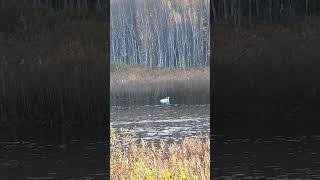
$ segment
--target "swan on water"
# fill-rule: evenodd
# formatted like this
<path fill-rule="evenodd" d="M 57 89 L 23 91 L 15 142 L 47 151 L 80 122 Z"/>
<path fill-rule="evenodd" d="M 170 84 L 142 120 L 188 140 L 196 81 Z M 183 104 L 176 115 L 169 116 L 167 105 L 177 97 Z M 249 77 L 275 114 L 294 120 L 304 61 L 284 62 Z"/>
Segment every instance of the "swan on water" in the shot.
<path fill-rule="evenodd" d="M 170 103 L 169 98 L 171 97 L 167 97 L 165 98 L 160 100 L 161 103 L 165 104 L 169 104 Z"/>

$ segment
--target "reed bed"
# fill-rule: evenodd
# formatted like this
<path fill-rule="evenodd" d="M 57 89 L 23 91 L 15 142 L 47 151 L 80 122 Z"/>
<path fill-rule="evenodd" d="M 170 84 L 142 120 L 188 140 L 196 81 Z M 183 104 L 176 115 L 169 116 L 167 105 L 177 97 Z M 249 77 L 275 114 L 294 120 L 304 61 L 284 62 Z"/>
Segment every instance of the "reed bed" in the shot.
<path fill-rule="evenodd" d="M 108 76 L 107 65 L 80 64 L 72 65 L 54 65 L 34 65 L 30 66 L 24 65 L 18 65 L 14 67 L 0 65 L 0 112 L 3 125 L 21 124 L 47 126 L 53 127 L 59 125 L 85 125 L 105 122 L 107 110 L 107 102 Z"/>
<path fill-rule="evenodd" d="M 51 127 L 77 125 L 86 126 L 90 124 L 104 124 L 107 116 L 109 80 L 109 65 L 106 61 L 107 50 L 106 46 L 108 30 L 104 15 L 88 10 L 72 10 L 54 11 L 50 9 L 42 8 L 18 7 L 9 7 L 1 10 L 0 23 L 0 127 L 13 125 Z"/>
<path fill-rule="evenodd" d="M 288 24 L 258 25 L 254 28 L 244 29 L 239 29 L 218 25 L 213 29 L 215 45 L 214 46 L 215 52 L 212 58 L 214 71 L 213 77 L 215 97 L 213 102 L 217 119 L 223 119 L 230 118 L 251 120 L 256 124 L 262 127 L 266 125 L 264 122 L 284 122 L 288 126 L 289 124 L 294 125 L 293 128 L 301 128 L 307 125 L 306 118 L 308 122 L 317 119 L 318 115 L 316 108 L 320 102 L 320 85 L 319 81 L 320 75 L 318 68 L 320 64 L 320 51 L 316 49 L 320 47 L 320 17 L 307 17 L 304 21 Z M 244 121 L 232 121 L 244 125 Z"/>
<path fill-rule="evenodd" d="M 203 94 L 210 95 L 210 71 L 209 67 L 200 68 L 187 70 L 175 69 L 176 70 L 168 69 L 148 69 L 137 65 L 111 64 L 110 85 L 110 94 L 112 98 L 127 97 L 155 96 L 156 97 L 171 94 Z"/>
<path fill-rule="evenodd" d="M 132 133 L 128 133 L 124 136 L 124 140 L 120 141 L 120 136 L 113 131 L 111 132 L 111 148 L 110 171 L 110 178 L 116 180 L 131 179 L 160 180 L 205 180 L 210 179 L 210 142 L 209 137 L 193 137 L 187 138 L 178 143 L 171 144 L 162 142 L 158 147 L 152 144 L 146 144 L 143 140 L 139 143 L 137 143 Z"/>

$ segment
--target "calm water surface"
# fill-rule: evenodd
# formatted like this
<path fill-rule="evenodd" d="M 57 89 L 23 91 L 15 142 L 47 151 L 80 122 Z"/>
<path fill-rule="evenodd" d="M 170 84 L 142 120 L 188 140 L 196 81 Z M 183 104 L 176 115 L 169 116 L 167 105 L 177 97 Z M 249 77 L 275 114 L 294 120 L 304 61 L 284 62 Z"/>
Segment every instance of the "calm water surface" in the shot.
<path fill-rule="evenodd" d="M 106 179 L 106 148 L 107 148 L 105 135 L 101 134 L 104 130 L 93 129 L 91 130 L 79 130 L 76 132 L 62 131 L 35 130 L 31 133 L 22 133 L 22 130 L 16 131 L 10 131 L 2 130 L 0 134 L 0 180 L 31 179 L 77 179 L 82 180 L 97 179 Z"/>
<path fill-rule="evenodd" d="M 275 180 L 312 179 L 320 179 L 320 136 L 312 135 L 314 136 L 300 136 L 296 137 L 284 136 L 278 136 L 271 138 L 229 138 L 222 136 L 218 136 L 214 137 L 217 146 L 216 157 L 217 165 L 214 169 L 216 179 L 258 179 Z"/>
<path fill-rule="evenodd" d="M 158 143 L 160 140 L 172 142 L 180 140 L 186 137 L 201 135 L 205 135 L 209 133 L 210 105 L 208 104 L 174 104 L 170 105 L 137 105 L 128 107 L 118 106 L 111 106 L 111 127 L 119 130 L 122 128 L 131 130 L 135 133 L 137 138 L 143 138 L 145 141 Z"/>

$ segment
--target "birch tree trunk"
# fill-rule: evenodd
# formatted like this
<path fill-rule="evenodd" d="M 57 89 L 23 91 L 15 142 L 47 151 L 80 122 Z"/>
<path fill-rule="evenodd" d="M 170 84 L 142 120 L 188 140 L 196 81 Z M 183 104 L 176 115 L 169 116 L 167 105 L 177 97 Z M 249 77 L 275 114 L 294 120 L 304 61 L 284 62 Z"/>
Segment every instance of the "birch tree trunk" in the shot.
<path fill-rule="evenodd" d="M 153 68 L 157 66 L 164 68 L 179 68 L 188 69 L 192 67 L 208 65 L 209 53 L 209 20 L 210 9 L 208 0 L 193 0 L 187 1 L 175 0 L 171 1 L 165 0 L 112 0 L 111 3 L 111 50 L 112 62 L 131 64 L 137 63 L 149 68 Z"/>
<path fill-rule="evenodd" d="M 77 8 L 80 9 L 81 9 L 81 1 L 79 0 L 77 0 Z"/>
<path fill-rule="evenodd" d="M 98 9 L 101 9 L 102 8 L 101 3 L 101 1 L 99 0 L 97 0 L 97 5 Z"/>
<path fill-rule="evenodd" d="M 85 9 L 88 9 L 88 4 L 87 0 L 83 0 L 83 5 Z"/>

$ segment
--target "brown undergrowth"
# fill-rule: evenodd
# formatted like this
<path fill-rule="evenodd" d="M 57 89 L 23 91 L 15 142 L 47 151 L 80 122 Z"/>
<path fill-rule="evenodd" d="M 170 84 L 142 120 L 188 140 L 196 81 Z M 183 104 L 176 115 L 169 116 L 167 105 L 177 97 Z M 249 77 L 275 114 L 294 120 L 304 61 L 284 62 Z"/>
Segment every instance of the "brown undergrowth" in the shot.
<path fill-rule="evenodd" d="M 171 144 L 162 142 L 158 148 L 152 144 L 148 144 L 143 141 L 137 144 L 132 133 L 126 132 L 123 141 L 119 141 L 120 139 L 119 134 L 115 134 L 114 130 L 111 134 L 111 152 L 110 169 L 111 171 L 110 178 L 116 180 L 128 179 L 165 180 L 205 180 L 210 179 L 210 142 L 209 137 L 192 137 L 184 139 L 183 142 Z"/>
<path fill-rule="evenodd" d="M 187 70 L 182 70 L 178 69 L 174 70 L 158 69 L 149 69 L 136 65 L 111 64 L 110 85 L 110 90 L 111 96 L 116 97 L 126 96 L 125 97 L 143 96 L 147 95 L 152 96 L 158 96 L 162 95 L 178 93 L 183 94 L 205 94 L 209 95 L 210 91 L 210 71 L 209 67 Z"/>
<path fill-rule="evenodd" d="M 223 116 L 233 116 L 238 118 L 243 117 L 249 118 L 250 115 L 257 114 L 253 119 L 262 118 L 267 114 L 275 113 L 278 115 L 296 114 L 300 117 L 305 117 L 311 112 L 313 107 L 320 103 L 320 82 L 319 84 L 320 72 L 318 68 L 320 65 L 320 17 L 306 17 L 304 21 L 287 24 L 256 25 L 255 27 L 242 29 L 220 25 L 216 25 L 213 30 L 214 50 L 211 63 L 214 69 L 213 76 L 216 108 L 216 112 Z M 282 119 L 288 117 L 278 116 Z"/>
<path fill-rule="evenodd" d="M 106 60 L 107 50 L 106 46 L 108 30 L 104 15 L 90 10 L 82 10 L 72 9 L 60 11 L 55 11 L 50 8 L 12 7 L 0 9 L 0 117 L 0 126 L 18 125 L 23 126 L 28 125 L 53 127 L 63 125 L 80 125 L 84 126 L 88 124 L 105 123 L 107 105 L 106 94 L 108 78 L 108 64 Z"/>

